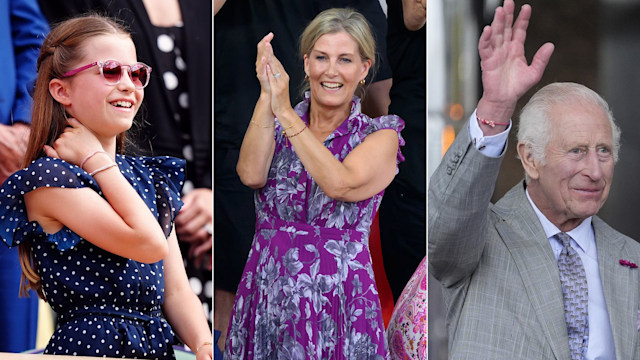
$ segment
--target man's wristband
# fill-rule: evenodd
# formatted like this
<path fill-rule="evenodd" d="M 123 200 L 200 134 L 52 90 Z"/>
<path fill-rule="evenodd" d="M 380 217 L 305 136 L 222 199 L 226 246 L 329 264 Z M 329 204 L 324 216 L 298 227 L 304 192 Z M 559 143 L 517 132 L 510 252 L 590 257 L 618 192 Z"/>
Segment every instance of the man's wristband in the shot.
<path fill-rule="evenodd" d="M 494 121 L 481 118 L 476 115 L 476 117 L 482 124 L 487 125 L 493 128 L 497 125 L 502 126 L 507 126 L 510 124 L 509 122 L 505 123 L 498 123 Z"/>

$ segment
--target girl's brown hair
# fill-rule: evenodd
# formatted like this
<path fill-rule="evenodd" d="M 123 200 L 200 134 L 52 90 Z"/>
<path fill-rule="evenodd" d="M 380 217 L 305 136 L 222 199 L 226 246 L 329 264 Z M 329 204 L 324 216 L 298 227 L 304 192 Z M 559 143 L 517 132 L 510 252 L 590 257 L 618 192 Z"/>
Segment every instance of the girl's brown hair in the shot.
<path fill-rule="evenodd" d="M 61 135 L 67 125 L 67 118 L 64 106 L 56 101 L 49 92 L 49 82 L 55 78 L 62 78 L 64 73 L 70 70 L 70 66 L 83 56 L 83 46 L 91 39 L 97 36 L 114 34 L 131 36 L 125 27 L 115 19 L 97 14 L 88 14 L 66 20 L 54 26 L 43 42 L 37 62 L 37 77 L 33 94 L 33 105 L 31 119 L 31 131 L 23 165 L 25 167 L 38 158 L 46 156 L 43 150 L 44 145 L 52 146 L 54 141 Z M 19 246 L 21 265 L 23 269 L 20 294 L 25 296 L 30 288 L 37 291 L 40 297 L 43 297 L 40 278 L 36 271 L 29 243 L 24 243 Z M 123 151 L 126 134 L 122 133 L 117 138 L 117 151 Z"/>

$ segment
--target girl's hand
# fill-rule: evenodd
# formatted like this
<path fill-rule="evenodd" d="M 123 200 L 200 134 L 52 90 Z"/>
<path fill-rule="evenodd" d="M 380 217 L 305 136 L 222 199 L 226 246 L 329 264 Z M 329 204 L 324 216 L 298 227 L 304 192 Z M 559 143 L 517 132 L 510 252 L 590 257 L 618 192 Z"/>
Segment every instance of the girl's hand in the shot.
<path fill-rule="evenodd" d="M 96 151 L 103 151 L 102 145 L 91 131 L 74 118 L 69 118 L 67 123 L 71 126 L 66 127 L 63 133 L 54 141 L 53 146 L 44 145 L 44 150 L 47 156 L 61 159 L 76 165 L 80 164 L 86 156 Z"/>

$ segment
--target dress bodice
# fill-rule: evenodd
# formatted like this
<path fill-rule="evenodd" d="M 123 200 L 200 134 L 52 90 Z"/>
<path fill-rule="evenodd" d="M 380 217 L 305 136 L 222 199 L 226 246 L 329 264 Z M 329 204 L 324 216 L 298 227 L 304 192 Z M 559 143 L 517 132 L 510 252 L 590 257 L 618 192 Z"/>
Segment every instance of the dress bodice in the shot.
<path fill-rule="evenodd" d="M 368 199 L 356 202 L 346 202 L 333 199 L 327 196 L 305 169 L 288 139 L 282 133 L 282 127 L 276 122 L 275 134 L 276 146 L 266 185 L 255 194 L 257 221 L 258 225 L 270 218 L 279 218 L 285 221 L 323 227 L 356 230 L 368 234 L 370 227 L 383 195 L 384 190 Z M 399 140 L 397 163 L 404 160 L 399 147 L 405 144 L 400 132 L 404 128 L 404 123 L 398 116 L 390 115 L 371 119 L 360 111 L 360 98 L 354 96 L 349 117 L 324 140 L 324 145 L 338 160 L 343 161 L 352 150 L 364 141 L 369 134 L 382 129 L 393 129 L 398 132 Z M 304 122 L 308 125 L 308 113 L 310 101 L 308 93 L 303 101 L 294 109 Z"/>

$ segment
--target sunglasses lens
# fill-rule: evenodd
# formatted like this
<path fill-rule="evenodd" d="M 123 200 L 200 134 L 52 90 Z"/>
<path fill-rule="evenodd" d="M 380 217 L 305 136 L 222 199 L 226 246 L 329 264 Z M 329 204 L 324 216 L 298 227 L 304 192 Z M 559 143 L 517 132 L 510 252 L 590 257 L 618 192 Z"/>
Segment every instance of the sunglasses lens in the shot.
<path fill-rule="evenodd" d="M 142 88 L 146 86 L 148 82 L 149 78 L 149 72 L 147 66 L 138 62 L 137 64 L 131 66 L 131 78 L 134 84 L 138 88 Z"/>
<path fill-rule="evenodd" d="M 120 64 L 114 61 L 106 61 L 102 66 L 102 73 L 104 78 L 108 83 L 112 84 L 116 84 L 120 81 L 122 74 L 122 68 Z"/>

